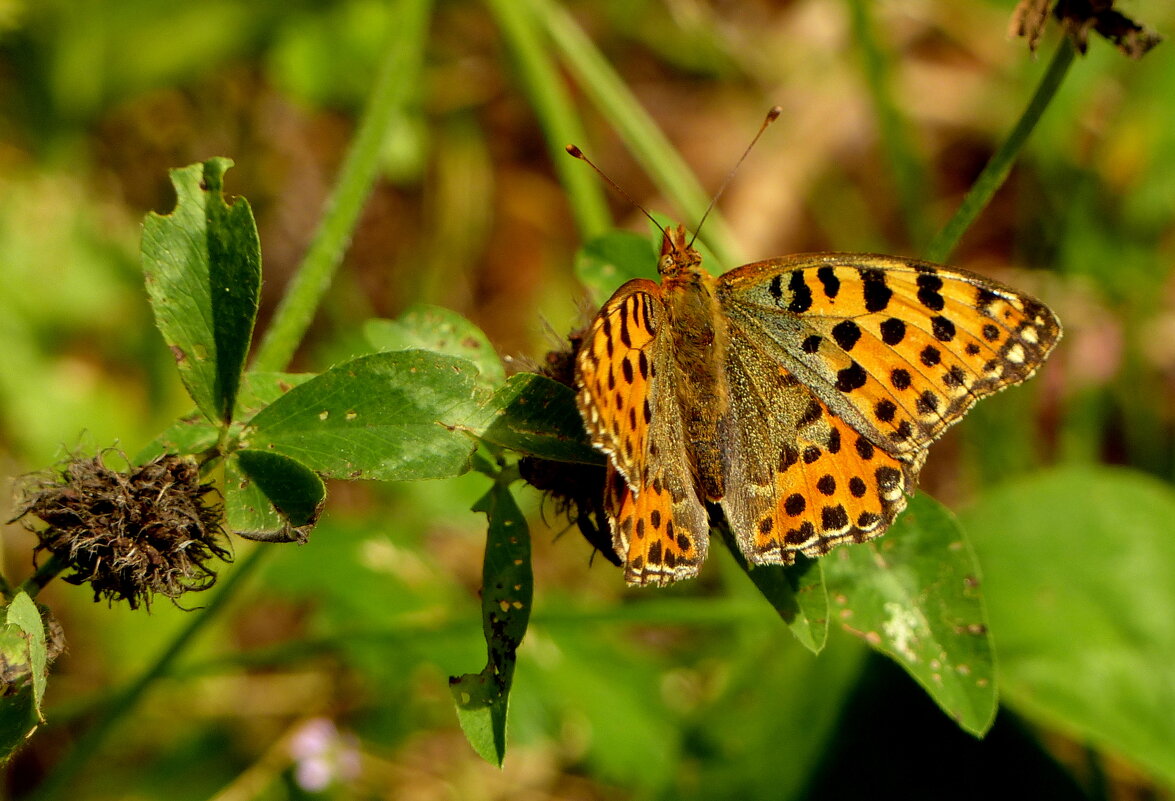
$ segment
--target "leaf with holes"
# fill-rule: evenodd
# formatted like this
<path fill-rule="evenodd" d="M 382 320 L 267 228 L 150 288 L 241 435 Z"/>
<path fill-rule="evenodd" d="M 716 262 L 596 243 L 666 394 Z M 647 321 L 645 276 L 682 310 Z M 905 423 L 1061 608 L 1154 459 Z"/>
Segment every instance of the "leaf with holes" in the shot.
<path fill-rule="evenodd" d="M 217 158 L 170 172 L 177 196 L 176 209 L 169 215 L 148 214 L 143 223 L 141 254 L 148 292 L 158 328 L 175 356 L 181 378 L 200 411 L 214 424 L 226 424 L 231 418 L 258 307 L 261 274 L 259 238 L 249 205 L 242 197 L 229 206 L 222 197 L 224 174 L 233 162 L 223 158 Z"/>
<path fill-rule="evenodd" d="M 480 673 L 450 678 L 450 687 L 456 703 L 459 722 L 472 746 L 487 761 L 500 766 L 505 756 L 506 742 L 506 719 L 517 650 L 527 630 L 532 603 L 533 587 L 529 534 L 525 519 L 506 486 L 496 485 L 473 506 L 474 511 L 486 512 L 489 524 L 483 567 L 482 605 L 483 629 L 487 645 L 487 665 Z"/>

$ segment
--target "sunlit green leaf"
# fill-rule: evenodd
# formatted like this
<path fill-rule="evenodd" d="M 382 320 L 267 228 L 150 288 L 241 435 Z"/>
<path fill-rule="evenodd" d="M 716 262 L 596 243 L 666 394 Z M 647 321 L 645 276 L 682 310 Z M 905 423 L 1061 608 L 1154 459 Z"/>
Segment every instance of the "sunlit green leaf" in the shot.
<path fill-rule="evenodd" d="M 465 358 L 476 365 L 484 382 L 495 388 L 505 380 L 505 373 L 501 360 L 487 337 L 478 327 L 456 312 L 445 308 L 426 304 L 418 304 L 408 308 L 397 320 L 371 319 L 364 324 L 364 333 L 371 346 L 382 351 L 420 349 Z"/>
<path fill-rule="evenodd" d="M 880 539 L 865 544 L 840 547 L 822 559 L 829 597 L 833 600 L 833 615 L 847 629 L 899 663 L 963 729 L 979 736 L 993 723 L 997 705 L 992 648 L 979 586 L 979 567 L 958 523 L 947 510 L 924 493 L 919 493 L 888 533 Z"/>
<path fill-rule="evenodd" d="M 41 717 L 41 707 L 47 682 L 47 652 L 45 628 L 40 612 L 28 593 L 21 591 L 16 594 L 7 608 L 7 623 L 18 627 L 26 635 L 33 691 L 34 711 L 37 716 Z"/>
<path fill-rule="evenodd" d="M 196 410 L 178 420 L 135 454 L 133 460 L 135 464 L 144 464 L 165 454 L 198 454 L 216 445 L 220 435 L 220 429 Z"/>
<path fill-rule="evenodd" d="M 466 472 L 475 443 L 466 431 L 483 398 L 476 387 L 477 371 L 472 363 L 459 358 L 415 350 L 373 354 L 341 364 L 292 389 L 255 415 L 242 437 L 243 448 L 280 453 L 325 476 L 352 479 L 363 478 L 391 480 L 447 477 Z"/>
<path fill-rule="evenodd" d="M 257 372 L 249 372 L 244 375 L 237 398 L 236 420 L 246 420 L 293 388 L 315 377 L 313 373 Z"/>

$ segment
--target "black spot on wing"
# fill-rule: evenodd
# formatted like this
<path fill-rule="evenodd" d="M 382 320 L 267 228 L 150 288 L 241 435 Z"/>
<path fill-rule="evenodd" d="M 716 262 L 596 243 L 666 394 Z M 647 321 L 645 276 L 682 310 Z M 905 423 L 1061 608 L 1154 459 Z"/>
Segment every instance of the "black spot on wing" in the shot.
<path fill-rule="evenodd" d="M 928 273 L 918 275 L 917 282 L 918 287 L 917 298 L 921 304 L 932 311 L 941 311 L 945 305 L 945 301 L 941 293 L 943 283 L 941 278 L 934 274 Z"/>
<path fill-rule="evenodd" d="M 956 333 L 956 329 L 954 323 L 946 317 L 940 315 L 931 319 L 931 330 L 936 339 L 943 342 L 949 342 L 953 340 Z"/>
<path fill-rule="evenodd" d="M 833 327 L 832 333 L 834 341 L 845 351 L 850 351 L 855 345 L 861 337 L 861 330 L 858 325 L 850 320 L 844 320 Z"/>
<path fill-rule="evenodd" d="M 888 287 L 884 274 L 881 270 L 867 268 L 859 270 L 863 284 L 863 297 L 867 311 L 876 312 L 884 310 L 888 305 L 894 292 Z"/>
<path fill-rule="evenodd" d="M 804 272 L 796 269 L 791 275 L 788 287 L 792 294 L 790 303 L 788 305 L 788 310 L 794 313 L 803 313 L 811 309 L 813 298 L 811 290 L 804 279 Z"/>
<path fill-rule="evenodd" d="M 817 277 L 821 281 L 824 293 L 827 298 L 831 299 L 835 298 L 839 291 L 840 285 L 840 281 L 837 276 L 834 268 L 826 265 L 817 269 Z"/>
<path fill-rule="evenodd" d="M 851 362 L 850 366 L 842 369 L 837 373 L 837 380 L 835 385 L 838 390 L 846 393 L 862 387 L 866 384 L 868 377 L 866 373 L 859 363 L 854 360 Z"/>
<path fill-rule="evenodd" d="M 903 340 L 906 333 L 906 325 L 902 320 L 895 318 L 890 318 L 880 323 L 880 329 L 882 340 L 886 345 L 893 346 L 897 345 Z"/>

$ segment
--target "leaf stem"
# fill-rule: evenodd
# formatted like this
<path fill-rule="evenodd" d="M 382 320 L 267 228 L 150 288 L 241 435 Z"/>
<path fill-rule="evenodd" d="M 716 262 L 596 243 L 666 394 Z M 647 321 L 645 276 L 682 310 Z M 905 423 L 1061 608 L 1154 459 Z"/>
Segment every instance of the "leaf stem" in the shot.
<path fill-rule="evenodd" d="M 956 247 L 963 234 L 986 206 L 1007 177 L 1016 158 L 1060 86 L 1074 60 L 1075 50 L 1070 38 L 1063 37 L 1059 46 L 1027 107 L 1008 137 L 993 155 L 973 184 L 956 213 L 935 237 L 925 254 L 929 261 L 945 262 Z"/>
<path fill-rule="evenodd" d="M 292 279 L 256 354 L 253 365 L 255 371 L 280 370 L 289 362 L 302 339 L 342 259 L 379 169 L 382 146 L 389 128 L 412 99 L 421 63 L 432 0 L 400 0 L 388 16 L 389 32 L 383 51 L 385 55 L 353 140 L 313 241 L 297 272 Z"/>
<path fill-rule="evenodd" d="M 120 721 L 136 708 L 150 686 L 157 680 L 167 674 L 182 652 L 199 633 L 210 624 L 261 562 L 263 554 L 269 553 L 272 549 L 258 545 L 226 577 L 208 605 L 190 618 L 188 623 L 141 674 L 121 691 L 114 694 L 92 726 L 77 740 L 73 748 L 39 786 L 27 797 L 27 801 L 47 801 L 61 797 L 88 761 L 99 749 L 107 737 Z"/>

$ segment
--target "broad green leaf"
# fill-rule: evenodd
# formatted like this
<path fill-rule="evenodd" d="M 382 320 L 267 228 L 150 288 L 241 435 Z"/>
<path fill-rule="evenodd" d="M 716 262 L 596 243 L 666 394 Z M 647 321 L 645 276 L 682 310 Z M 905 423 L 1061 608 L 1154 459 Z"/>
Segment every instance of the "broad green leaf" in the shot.
<path fill-rule="evenodd" d="M 265 542 L 288 542 L 295 538 L 288 522 L 272 504 L 261 489 L 243 471 L 233 453 L 224 462 L 224 506 L 225 522 L 228 529 L 247 539 Z"/>
<path fill-rule="evenodd" d="M 1135 762 L 1169 787 L 1175 788 L 1175 573 L 1175 494 L 1170 485 L 1130 470 L 1085 466 L 1048 471 L 989 493 L 963 515 L 984 568 L 986 598 L 1000 661 L 1002 690 L 1007 703 L 1023 715 Z"/>
<path fill-rule="evenodd" d="M 34 712 L 42 721 L 41 707 L 47 682 L 47 652 L 45 628 L 39 611 L 30 596 L 25 591 L 19 591 L 7 607 L 7 623 L 18 627 L 27 637 L 27 645 L 31 671 L 31 682 L 33 690 Z"/>
<path fill-rule="evenodd" d="M 244 362 L 249 347 L 257 308 L 261 279 L 260 250 L 256 227 L 248 203 L 243 198 L 228 206 L 222 196 L 224 172 L 233 164 L 229 159 L 217 158 L 170 172 L 177 196 L 176 208 L 170 215 L 147 214 L 143 224 L 141 252 L 147 288 L 159 330 L 175 356 L 180 375 L 197 406 L 212 423 L 221 424 L 230 421 Z"/>
<path fill-rule="evenodd" d="M 238 534 L 250 539 L 281 542 L 305 541 L 317 521 L 325 502 L 325 485 L 313 471 L 296 461 L 280 454 L 266 451 L 242 450 L 232 454 L 229 459 L 233 480 L 225 484 L 226 505 L 230 508 L 229 524 Z M 277 527 L 273 526 L 275 516 L 279 523 Z"/>
<path fill-rule="evenodd" d="M 555 381 L 533 373 L 519 373 L 509 379 L 484 406 L 476 427 L 483 439 L 500 446 L 554 461 L 603 464 L 603 456 L 590 445 L 576 405 L 573 390 Z"/>
<path fill-rule="evenodd" d="M 593 239 L 585 244 L 576 255 L 575 274 L 590 291 L 593 302 L 600 306 L 623 282 L 636 277 L 656 278 L 657 250 L 648 237 L 627 231 L 615 230 Z"/>
<path fill-rule="evenodd" d="M 997 706 L 992 648 L 979 586 L 979 565 L 957 522 L 947 510 L 924 493 L 917 494 L 889 532 L 877 541 L 838 548 L 822 559 L 829 597 L 835 602 L 834 614 L 844 627 L 899 663 L 963 729 L 979 737 L 991 727 Z"/>
<path fill-rule="evenodd" d="M 799 642 L 814 653 L 820 653 L 827 639 L 828 623 L 828 600 L 823 579 L 821 561 L 801 557 L 797 564 L 785 567 L 777 565 L 750 566 L 738 548 L 738 544 L 726 525 L 710 529 L 720 533 L 727 548 L 739 566 L 749 577 L 759 591 L 785 622 Z"/>
<path fill-rule="evenodd" d="M 480 673 L 450 678 L 450 688 L 456 702 L 459 722 L 472 746 L 487 761 L 500 766 L 505 756 L 508 701 L 515 667 L 516 651 L 527 630 L 532 606 L 533 584 L 529 534 L 525 519 L 506 485 L 495 484 L 472 509 L 487 513 L 488 529 L 483 568 L 482 604 L 483 630 L 487 645 L 487 665 Z"/>
<path fill-rule="evenodd" d="M 371 319 L 364 324 L 364 334 L 369 343 L 379 351 L 395 351 L 413 349 L 427 350 L 468 359 L 478 367 L 482 381 L 495 388 L 505 380 L 505 373 L 501 360 L 486 335 L 476 326 L 458 313 L 445 308 L 426 304 L 417 304 L 407 309 L 397 320 Z"/>
<path fill-rule="evenodd" d="M 337 366 L 293 388 L 257 414 L 242 433 L 241 448 L 282 454 L 325 476 L 350 479 L 396 480 L 449 477 L 467 471 L 475 442 L 466 432 L 478 409 L 477 371 L 473 364 L 463 359 L 422 351 L 401 351 L 367 355 Z"/>

